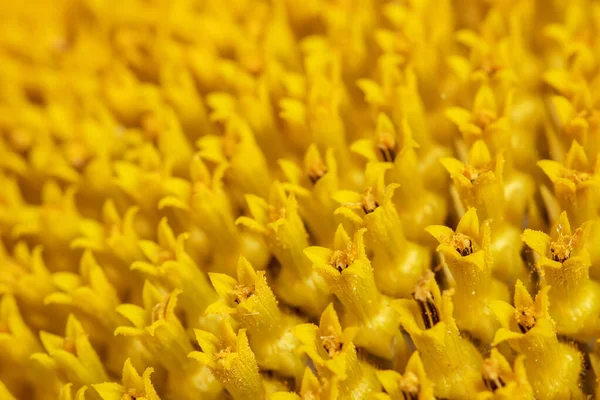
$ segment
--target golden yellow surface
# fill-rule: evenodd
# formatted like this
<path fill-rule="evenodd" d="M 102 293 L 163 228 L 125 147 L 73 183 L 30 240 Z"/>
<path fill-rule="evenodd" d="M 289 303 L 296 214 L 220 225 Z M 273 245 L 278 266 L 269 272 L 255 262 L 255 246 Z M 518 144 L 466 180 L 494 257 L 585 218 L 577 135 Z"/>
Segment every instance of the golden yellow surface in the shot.
<path fill-rule="evenodd" d="M 232 399 L 283 400 L 584 399 L 600 393 L 600 195 L 600 3 L 594 0 L 0 0 L 0 400 L 162 400 Z"/>

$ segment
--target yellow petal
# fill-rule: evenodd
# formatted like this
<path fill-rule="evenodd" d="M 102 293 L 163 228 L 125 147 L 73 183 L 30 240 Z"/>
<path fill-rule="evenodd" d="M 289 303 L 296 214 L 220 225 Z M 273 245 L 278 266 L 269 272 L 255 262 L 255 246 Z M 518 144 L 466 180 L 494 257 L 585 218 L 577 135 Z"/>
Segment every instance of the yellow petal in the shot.
<path fill-rule="evenodd" d="M 372 80 L 368 79 L 359 79 L 357 82 L 357 86 L 362 90 L 365 95 L 365 101 L 370 104 L 375 105 L 381 105 L 385 104 L 385 96 L 383 90 L 380 85 L 376 82 Z"/>
<path fill-rule="evenodd" d="M 226 274 L 218 273 L 209 273 L 209 278 L 213 286 L 218 294 L 221 298 L 227 298 L 233 289 L 238 283 L 235 279 Z"/>
<path fill-rule="evenodd" d="M 459 127 L 467 124 L 471 121 L 472 117 L 471 112 L 462 108 L 458 107 L 451 107 L 445 110 L 445 114 L 447 118 Z"/>
<path fill-rule="evenodd" d="M 477 140 L 472 146 L 471 150 L 469 152 L 469 163 L 475 167 L 481 169 L 487 166 L 491 160 L 491 155 L 489 150 L 487 146 L 483 140 Z"/>
<path fill-rule="evenodd" d="M 476 210 L 475 208 L 469 208 L 460 220 L 456 230 L 457 233 L 461 233 L 468 236 L 472 238 L 479 238 L 479 222 Z"/>
<path fill-rule="evenodd" d="M 489 304 L 490 309 L 494 312 L 495 315 L 502 327 L 506 329 L 510 329 L 511 323 L 514 319 L 515 312 L 515 308 L 509 304 L 505 302 L 501 301 L 494 301 Z"/>
<path fill-rule="evenodd" d="M 337 202 L 341 204 L 360 204 L 362 200 L 362 195 L 357 192 L 349 190 L 338 190 L 333 194 L 332 198 Z"/>
<path fill-rule="evenodd" d="M 440 225 L 433 225 L 425 228 L 425 230 L 435 238 L 438 242 L 443 243 L 452 238 L 455 232 L 450 228 L 446 226 Z"/>
<path fill-rule="evenodd" d="M 377 153 L 375 151 L 375 147 L 373 141 L 369 139 L 359 139 L 351 144 L 350 150 L 364 157 L 369 161 L 377 161 L 378 159 Z"/>
<path fill-rule="evenodd" d="M 98 393 L 103 400 L 121 400 L 126 392 L 124 387 L 117 383 L 111 382 L 95 384 L 91 385 Z"/>
<path fill-rule="evenodd" d="M 537 253 L 542 256 L 546 256 L 549 251 L 551 239 L 550 236 L 543 232 L 529 229 L 526 229 L 521 236 L 521 239 L 531 248 Z"/>
<path fill-rule="evenodd" d="M 451 176 L 458 175 L 462 174 L 464 170 L 465 166 L 462 162 L 454 158 L 448 157 L 443 157 L 439 159 L 439 160 L 445 169 L 449 172 Z"/>
<path fill-rule="evenodd" d="M 543 171 L 553 183 L 557 181 L 561 175 L 561 173 L 565 168 L 559 163 L 555 161 L 551 160 L 540 160 L 537 164 Z"/>
<path fill-rule="evenodd" d="M 510 330 L 503 327 L 498 330 L 495 335 L 494 339 L 492 343 L 492 346 L 496 346 L 501 343 L 508 340 L 521 338 L 525 335 L 524 334 L 511 331 Z"/>
<path fill-rule="evenodd" d="M 483 85 L 478 91 L 475 98 L 474 103 L 474 112 L 488 111 L 497 112 L 497 106 L 495 96 L 491 88 L 487 85 Z"/>
<path fill-rule="evenodd" d="M 304 249 L 304 254 L 315 264 L 322 265 L 329 264 L 329 261 L 333 252 L 327 248 L 315 246 L 312 246 Z"/>

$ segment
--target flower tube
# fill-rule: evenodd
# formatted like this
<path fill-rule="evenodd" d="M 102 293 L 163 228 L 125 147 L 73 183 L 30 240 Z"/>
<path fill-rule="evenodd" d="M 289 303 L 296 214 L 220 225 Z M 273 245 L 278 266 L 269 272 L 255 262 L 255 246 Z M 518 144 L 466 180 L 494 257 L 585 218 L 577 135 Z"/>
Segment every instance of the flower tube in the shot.
<path fill-rule="evenodd" d="M 336 312 L 331 303 L 322 314 L 319 325 L 309 324 L 298 325 L 294 330 L 294 334 L 302 344 L 297 351 L 307 355 L 314 364 L 319 376 L 324 382 L 325 395 L 337 392 L 340 397 L 357 398 L 363 398 L 379 390 L 380 385 L 376 378 L 373 366 L 359 359 L 353 341 L 356 329 L 352 327 L 343 330 Z"/>
<path fill-rule="evenodd" d="M 536 398 L 543 399 L 568 398 L 580 399 L 584 397 L 580 387 L 581 356 L 577 349 L 558 340 L 554 323 L 548 312 L 549 300 L 548 295 L 550 291 L 555 289 L 547 286 L 540 290 L 534 301 L 523 284 L 518 280 L 515 287 L 514 307 L 504 302 L 495 302 L 491 306 L 502 327 L 497 332 L 492 346 L 496 346 L 501 343 L 507 341 L 517 354 L 525 356 L 524 365 Z"/>
<path fill-rule="evenodd" d="M 249 342 L 255 355 L 259 367 L 263 370 L 275 371 L 283 376 L 297 378 L 299 382 L 305 366 L 293 351 L 298 345 L 297 341 L 290 330 L 303 320 L 293 315 L 283 312 L 278 306 L 277 301 L 267 282 L 264 271 L 255 271 L 246 259 L 240 258 L 238 263 L 237 280 L 225 274 L 213 273 L 209 275 L 212 283 L 220 298 L 206 309 L 206 314 L 215 313 L 229 315 L 238 323 L 240 327 L 247 330 Z"/>
<path fill-rule="evenodd" d="M 450 293 L 445 292 L 441 294 L 433 273 L 429 271 L 419 282 L 414 291 L 412 300 L 405 299 L 395 300 L 392 305 L 400 315 L 401 323 L 408 333 L 421 357 L 426 374 L 435 383 L 434 391 L 435 397 L 463 399 L 473 398 L 481 378 L 480 371 L 483 360 L 476 348 L 467 340 L 461 336 L 453 316 L 453 305 Z"/>
<path fill-rule="evenodd" d="M 271 189 L 270 202 L 253 195 L 247 195 L 246 197 L 252 218 L 248 217 L 240 217 L 236 222 L 262 235 L 270 249 L 281 265 L 281 270 L 274 283 L 273 287 L 275 294 L 287 303 L 305 310 L 312 315 L 318 315 L 326 305 L 328 300 L 328 293 L 322 278 L 314 272 L 310 261 L 304 256 L 303 251 L 308 245 L 308 235 L 299 214 L 297 201 L 293 193 L 287 197 L 283 187 L 279 182 L 275 182 Z"/>
<path fill-rule="evenodd" d="M 368 182 L 373 184 L 374 188 L 370 186 L 362 193 L 346 190 L 338 191 L 334 198 L 343 205 L 335 211 L 350 221 L 358 228 L 366 228 L 365 241 L 368 249 L 373 252 L 372 262 L 377 286 L 384 294 L 396 297 L 408 297 L 411 291 L 421 275 L 429 268 L 430 260 L 429 252 L 423 247 L 406 239 L 404 234 L 403 225 L 393 200 L 394 192 L 400 187 L 396 184 L 391 184 L 385 187 L 383 181 L 383 175 L 390 166 L 380 163 L 368 164 L 366 173 Z"/>
<path fill-rule="evenodd" d="M 483 220 L 491 219 L 491 242 L 490 247 L 495 263 L 494 276 L 508 284 L 512 284 L 516 278 L 520 279 L 525 282 L 529 282 L 529 273 L 526 269 L 520 253 L 522 246 L 520 242 L 521 224 L 521 218 L 530 198 L 527 190 L 521 189 L 518 194 L 508 196 L 507 185 L 503 177 L 504 159 L 502 153 L 493 159 L 484 141 L 478 140 L 473 145 L 469 153 L 468 165 L 454 158 L 443 158 L 439 160 L 450 174 L 459 197 L 462 207 L 472 207 L 477 209 L 478 216 Z M 513 202 L 519 203 L 517 207 Z M 511 202 L 506 201 L 512 198 Z"/>
<path fill-rule="evenodd" d="M 321 247 L 308 247 L 305 251 L 306 256 L 312 261 L 317 272 L 321 275 L 328 285 L 330 290 L 340 301 L 344 307 L 343 320 L 345 325 L 356 327 L 355 345 L 366 349 L 377 356 L 388 359 L 392 357 L 394 340 L 404 340 L 398 331 L 398 322 L 396 314 L 390 306 L 390 300 L 381 294 L 377 288 L 370 262 L 365 253 L 364 237 L 365 229 L 358 230 L 352 241 L 340 224 L 336 233 L 333 250 Z"/>
<path fill-rule="evenodd" d="M 590 226 L 589 222 L 572 231 L 566 212 L 562 212 L 550 235 L 539 231 L 525 230 L 522 236 L 523 241 L 537 253 L 539 257 L 537 263 L 542 288 L 553 287 L 548 295 L 550 300 L 549 314 L 556 323 L 556 331 L 560 334 L 565 334 L 584 339 L 592 339 L 597 335 L 600 328 L 600 285 L 589 278 L 590 260 L 586 247 Z"/>
<path fill-rule="evenodd" d="M 485 343 L 491 342 L 497 328 L 497 321 L 489 306 L 490 302 L 496 300 L 507 301 L 509 296 L 508 288 L 502 283 L 492 277 L 493 259 L 490 248 L 491 235 L 489 222 L 484 222 L 480 228 L 476 210 L 471 207 L 462 217 L 455 231 L 445 226 L 430 226 L 426 230 L 437 239 L 440 243 L 437 249 L 443 256 L 444 263 L 448 266 L 455 284 L 455 293 L 453 297 L 453 302 L 456 308 L 455 315 L 456 322 L 459 328 L 468 332 Z"/>

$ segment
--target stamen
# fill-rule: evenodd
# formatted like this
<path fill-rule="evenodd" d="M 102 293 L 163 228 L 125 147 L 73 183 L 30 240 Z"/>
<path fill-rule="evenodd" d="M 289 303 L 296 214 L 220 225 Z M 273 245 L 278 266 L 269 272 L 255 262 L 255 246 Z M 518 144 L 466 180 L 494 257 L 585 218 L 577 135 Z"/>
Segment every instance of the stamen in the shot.
<path fill-rule="evenodd" d="M 396 154 L 394 150 L 390 148 L 386 147 L 382 145 L 378 145 L 377 147 L 382 157 L 385 162 L 392 162 L 396 159 Z"/>
<path fill-rule="evenodd" d="M 239 304 L 245 301 L 249 298 L 254 295 L 255 291 L 255 286 L 253 285 L 238 285 L 233 289 L 232 293 L 234 298 L 234 303 Z"/>
<path fill-rule="evenodd" d="M 431 318 L 432 321 L 434 326 L 441 321 L 439 315 L 438 310 L 432 299 L 428 299 L 427 304 Z"/>
<path fill-rule="evenodd" d="M 524 334 L 534 327 L 536 322 L 536 318 L 533 314 L 531 310 L 527 309 L 522 310 L 517 312 L 517 325 L 522 333 Z"/>
<path fill-rule="evenodd" d="M 327 167 L 323 164 L 321 160 L 316 160 L 309 166 L 308 171 L 308 177 L 312 183 L 312 184 L 316 184 L 316 182 L 328 172 Z"/>
<path fill-rule="evenodd" d="M 365 189 L 362 201 L 362 208 L 365 213 L 365 214 L 369 214 L 379 207 L 379 203 L 376 201 L 374 196 L 372 193 L 373 189 L 371 187 L 367 187 L 369 188 Z"/>
<path fill-rule="evenodd" d="M 268 211 L 269 213 L 269 218 L 271 222 L 274 222 L 278 220 L 286 217 L 286 208 L 284 207 L 277 208 L 273 205 L 269 205 Z"/>
<path fill-rule="evenodd" d="M 232 353 L 232 350 L 229 346 L 225 348 L 220 350 L 216 355 L 216 358 L 219 360 L 224 359 L 227 355 Z"/>
<path fill-rule="evenodd" d="M 500 388 L 505 386 L 504 380 L 500 377 L 499 372 L 499 368 L 496 361 L 489 358 L 484 360 L 483 369 L 483 380 L 485 385 L 489 390 L 493 392 Z"/>
<path fill-rule="evenodd" d="M 421 314 L 424 323 L 425 329 L 430 329 L 432 326 L 432 322 L 429 315 L 428 310 L 423 302 L 415 299 L 420 309 Z"/>
<path fill-rule="evenodd" d="M 404 399 L 409 400 L 417 400 L 419 396 L 420 388 L 420 382 L 418 376 L 413 373 L 409 371 L 404 374 L 401 378 L 399 384 Z"/>
<path fill-rule="evenodd" d="M 171 298 L 170 294 L 165 300 L 166 301 L 158 303 L 153 307 L 151 315 L 152 319 L 152 323 L 153 323 L 161 319 L 165 319 L 166 317 L 166 312 Z"/>
<path fill-rule="evenodd" d="M 572 251 L 572 245 L 575 238 L 581 235 L 577 230 L 574 235 L 570 237 L 559 233 L 558 239 L 550 244 L 550 248 L 551 256 L 552 260 L 563 263 L 569 259 L 571 255 Z"/>
<path fill-rule="evenodd" d="M 348 268 L 354 261 L 357 255 L 355 245 L 351 242 L 349 242 L 345 251 L 343 250 L 335 250 L 330 258 L 329 264 L 339 272 L 341 273 L 344 269 Z"/>
<path fill-rule="evenodd" d="M 467 256 L 473 253 L 473 244 L 470 238 L 465 235 L 460 233 L 456 233 L 453 237 L 452 242 L 453 246 L 456 250 L 462 256 Z"/>
<path fill-rule="evenodd" d="M 143 395 L 138 394 L 137 390 L 132 388 L 133 389 L 130 389 L 123 395 L 122 400 L 135 400 L 139 398 L 137 397 L 142 397 Z"/>
<path fill-rule="evenodd" d="M 474 182 L 479 176 L 479 171 L 474 167 L 470 165 L 465 165 L 463 171 L 463 175 L 470 180 L 471 183 L 475 183 Z"/>
<path fill-rule="evenodd" d="M 164 319 L 166 314 L 166 304 L 161 302 L 155 305 L 152 310 L 152 321 L 153 323 L 161 319 Z"/>
<path fill-rule="evenodd" d="M 343 344 L 336 335 L 331 335 L 329 336 L 321 336 L 322 346 L 327 352 L 330 357 L 334 356 L 342 350 Z"/>
<path fill-rule="evenodd" d="M 393 162 L 396 157 L 396 152 L 395 150 L 396 146 L 396 142 L 394 137 L 391 133 L 387 132 L 381 132 L 379 134 L 377 147 L 382 157 L 385 162 Z"/>
<path fill-rule="evenodd" d="M 402 391 L 403 399 L 408 400 L 418 400 L 418 394 L 413 393 L 409 393 Z"/>
<path fill-rule="evenodd" d="M 440 320 L 439 312 L 433 300 L 432 294 L 430 290 L 427 286 L 429 280 L 422 279 L 417 286 L 414 293 L 412 294 L 413 298 L 417 303 L 419 307 L 424 324 L 425 329 L 429 329 L 436 325 Z"/>

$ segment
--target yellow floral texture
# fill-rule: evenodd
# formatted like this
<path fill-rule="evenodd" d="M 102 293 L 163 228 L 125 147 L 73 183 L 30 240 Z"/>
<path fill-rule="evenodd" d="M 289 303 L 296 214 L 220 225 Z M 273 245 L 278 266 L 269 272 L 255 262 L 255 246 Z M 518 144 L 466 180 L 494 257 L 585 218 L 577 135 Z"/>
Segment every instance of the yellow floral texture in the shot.
<path fill-rule="evenodd" d="M 600 4 L 595 0 L 0 0 L 0 400 L 431 400 L 435 399 L 518 400 L 588 399 L 600 396 Z"/>

